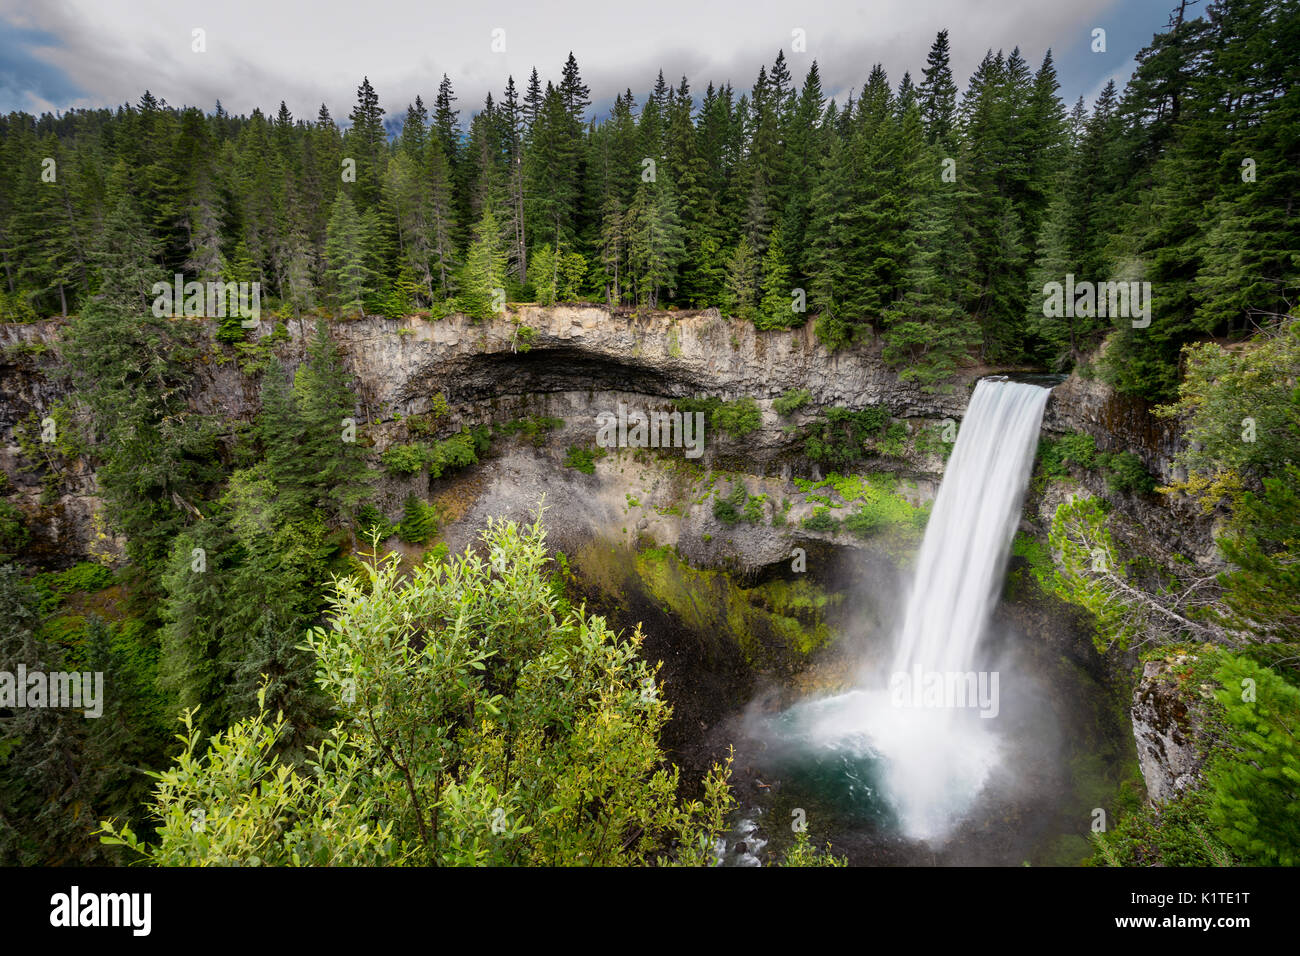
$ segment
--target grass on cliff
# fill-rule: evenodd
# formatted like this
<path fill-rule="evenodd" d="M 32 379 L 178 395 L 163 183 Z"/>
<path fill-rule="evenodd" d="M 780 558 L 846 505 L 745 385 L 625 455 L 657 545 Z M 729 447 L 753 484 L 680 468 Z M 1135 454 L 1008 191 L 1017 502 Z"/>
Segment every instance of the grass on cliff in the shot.
<path fill-rule="evenodd" d="M 843 475 L 833 473 L 819 481 L 795 479 L 796 486 L 808 499 L 821 505 L 810 519 L 805 519 L 805 526 L 813 530 L 833 530 L 842 523 L 844 529 L 864 540 L 888 531 L 905 540 L 918 540 L 929 517 L 930 505 L 914 506 L 898 493 L 899 481 L 897 476 L 887 473 Z M 853 506 L 853 510 L 842 516 L 833 515 L 830 509 L 841 509 Z M 817 493 L 823 490 L 832 491 L 841 500 L 837 503 L 831 496 Z"/>

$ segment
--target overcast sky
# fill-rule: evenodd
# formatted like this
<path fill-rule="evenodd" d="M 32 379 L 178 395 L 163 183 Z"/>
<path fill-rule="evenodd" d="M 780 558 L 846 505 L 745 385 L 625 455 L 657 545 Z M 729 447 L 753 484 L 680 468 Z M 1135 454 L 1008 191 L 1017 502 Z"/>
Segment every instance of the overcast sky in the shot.
<path fill-rule="evenodd" d="M 1082 94 L 1091 101 L 1112 76 L 1122 85 L 1133 69 L 1133 57 L 1167 21 L 1173 0 L 828 0 L 820 3 L 696 0 L 530 0 L 526 3 L 451 3 L 426 0 L 314 0 L 310 2 L 153 0 L 0 0 L 0 112 L 60 110 L 134 103 L 146 87 L 172 105 L 196 105 L 210 112 L 218 98 L 231 113 L 245 113 L 258 106 L 272 113 L 283 98 L 295 115 L 312 118 L 323 101 L 337 119 L 347 119 L 361 76 L 368 75 L 390 117 L 400 116 L 418 93 L 431 104 L 443 72 L 451 76 L 464 122 L 490 90 L 497 96 L 511 73 L 522 88 L 534 64 L 544 80 L 557 79 L 567 53 L 574 52 L 601 119 L 616 93 L 630 86 L 641 103 L 661 66 L 672 83 L 686 73 L 697 96 L 710 80 L 749 90 L 759 68 L 784 47 L 797 81 L 816 58 L 829 96 L 860 88 L 873 62 L 882 61 L 894 86 L 908 69 L 917 81 L 937 29 L 949 29 L 954 71 L 960 88 L 988 48 L 1009 50 L 1018 45 L 1034 70 L 1052 47 L 1067 104 Z M 1092 53 L 1092 30 L 1106 29 L 1107 52 Z M 790 52 L 794 29 L 805 30 L 807 52 Z M 192 51 L 195 27 L 206 32 L 206 53 Z M 504 30 L 505 52 L 492 52 L 493 30 Z"/>

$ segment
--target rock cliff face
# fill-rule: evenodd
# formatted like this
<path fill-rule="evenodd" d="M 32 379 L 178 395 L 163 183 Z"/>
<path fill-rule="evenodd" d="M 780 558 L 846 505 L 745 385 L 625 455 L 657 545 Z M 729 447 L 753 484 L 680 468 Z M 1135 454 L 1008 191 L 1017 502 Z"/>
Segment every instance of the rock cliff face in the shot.
<path fill-rule="evenodd" d="M 967 369 L 944 394 L 926 394 L 885 365 L 875 344 L 832 353 L 815 337 L 811 325 L 790 331 L 759 331 L 749 323 L 721 318 L 716 310 L 642 314 L 590 306 L 520 307 L 503 318 L 479 323 L 457 314 L 433 323 L 414 317 L 396 320 L 374 317 L 334 324 L 332 332 L 354 373 L 363 410 L 372 421 L 426 411 L 431 394 L 442 390 L 453 406 L 469 407 L 491 401 L 549 393 L 618 391 L 668 399 L 702 393 L 770 400 L 793 388 L 808 388 L 814 405 L 842 405 L 853 409 L 882 403 L 898 418 L 961 418 L 976 378 L 999 369 Z M 1151 420 L 1142 408 L 1118 399 L 1102 384 L 1073 378 L 1057 389 L 1043 423 L 1049 431 L 1076 429 L 1095 434 L 1101 448 L 1122 447 L 1137 451 L 1149 465 L 1164 473 L 1178 440 L 1172 429 Z M 15 409 L 47 405 L 62 396 L 64 388 L 49 374 L 56 362 L 60 319 L 22 325 L 0 325 L 0 367 L 6 380 L 0 390 L 0 428 L 11 429 Z M 233 361 L 201 363 L 195 400 L 203 410 L 241 418 L 256 410 L 256 389 Z M 276 350 L 290 369 L 301 359 L 311 328 L 304 322 L 288 322 L 289 341 Z M 272 324 L 264 320 L 259 336 L 270 333 Z"/>
<path fill-rule="evenodd" d="M 912 423 L 962 417 L 976 378 L 998 369 L 967 369 L 944 394 L 928 394 L 887 367 L 873 344 L 832 353 L 817 338 L 810 326 L 790 331 L 759 331 L 748 323 L 722 318 L 717 311 L 640 313 L 590 306 L 520 307 L 499 319 L 479 323 L 457 314 L 438 321 L 373 317 L 336 323 L 332 330 L 354 379 L 360 414 L 378 450 L 407 437 L 400 419 L 429 410 L 432 397 L 442 392 L 451 407 L 445 428 L 543 413 L 566 419 L 565 442 L 588 443 L 595 437 L 595 415 L 615 411 L 619 402 L 644 409 L 667 408 L 671 399 L 698 394 L 756 398 L 763 413 L 763 428 L 740 442 L 711 438 L 702 463 L 769 478 L 811 473 L 794 430 L 813 416 L 807 411 L 783 420 L 772 410 L 771 401 L 789 389 L 807 388 L 814 406 L 839 405 L 855 409 L 878 404 Z M 1046 433 L 1078 430 L 1093 435 L 1100 450 L 1134 450 L 1159 477 L 1169 478 L 1179 437 L 1170 424 L 1154 420 L 1145 407 L 1116 396 L 1100 382 L 1072 377 L 1054 390 L 1043 420 Z M 56 377 L 59 319 L 25 325 L 0 325 L 0 465 L 20 489 L 30 492 L 37 484 L 22 472 L 13 427 L 33 410 L 40 413 L 65 395 L 66 385 Z M 257 412 L 258 387 L 226 349 L 214 343 L 195 368 L 194 402 L 200 410 L 226 418 L 248 419 Z M 1130 496 L 1120 504 L 1140 526 L 1148 528 L 1157 549 L 1191 541 L 1207 562 L 1214 554 L 1208 521 L 1161 498 Z M 56 532 L 65 545 L 84 552 L 87 519 L 93 507 L 94 477 L 86 474 L 60 505 L 69 518 Z M 917 482 L 920 499 L 931 495 L 943 470 L 940 458 L 916 458 L 883 466 L 903 471 Z M 289 321 L 289 339 L 274 350 L 289 369 L 302 360 L 311 328 L 307 322 Z M 267 336 L 273 328 L 268 319 L 256 335 Z"/>
<path fill-rule="evenodd" d="M 812 473 L 796 432 L 818 406 L 883 406 L 912 425 L 963 416 L 975 379 L 999 369 L 969 368 L 943 394 L 927 394 L 886 366 L 876 345 L 831 353 L 810 328 L 765 332 L 716 312 L 638 313 L 580 306 L 520 307 L 501 318 L 479 323 L 458 315 L 435 321 L 373 317 L 336 323 L 332 329 L 358 394 L 358 417 L 376 452 L 409 438 L 403 418 L 428 411 L 439 392 L 449 403 L 443 430 L 540 414 L 566 420 L 542 448 L 514 446 L 495 456 L 491 465 L 442 488 L 456 503 L 444 533 L 449 545 L 461 548 L 490 513 L 521 517 L 545 493 L 553 511 L 566 516 L 561 546 L 579 554 L 585 541 L 620 541 L 630 548 L 643 540 L 674 547 L 695 566 L 722 566 L 750 578 L 791 560 L 792 548 L 853 548 L 886 579 L 899 557 L 852 538 L 807 532 L 798 523 L 813 507 L 803 500 L 790 509 L 785 525 L 719 527 L 708 507 L 708 467 L 723 467 L 773 504 L 792 492 L 791 475 Z M 34 532 L 34 557 L 71 561 L 87 554 L 97 535 L 90 520 L 97 506 L 93 473 L 71 475 L 57 501 L 40 501 L 42 483 L 27 470 L 13 429 L 34 411 L 38 419 L 68 392 L 58 372 L 59 320 L 23 325 L 0 325 L 0 463 Z M 764 427 L 737 443 L 712 435 L 698 469 L 684 473 L 624 453 L 600 461 L 592 477 L 561 467 L 564 447 L 592 443 L 597 413 L 615 411 L 619 402 L 645 410 L 670 407 L 671 399 L 700 394 L 757 399 Z M 1102 383 L 1073 376 L 1054 390 L 1042 424 L 1046 432 L 1081 431 L 1092 435 L 1101 451 L 1134 451 L 1161 480 L 1171 478 L 1179 437 L 1172 425 L 1153 419 L 1147 408 L 1116 396 Z M 1166 799 L 1196 772 L 1194 715 L 1179 712 L 1155 674 L 1146 674 L 1135 692 L 1132 722 L 1152 800 Z M 1120 496 L 1115 504 L 1157 556 L 1191 548 L 1203 563 L 1215 561 L 1209 521 L 1159 496 Z M 195 365 L 194 403 L 199 410 L 230 419 L 250 419 L 258 409 L 258 378 L 244 374 L 233 351 L 211 340 L 216 324 L 206 323 L 209 346 Z M 915 456 L 881 465 L 911 478 L 909 495 L 920 501 L 933 495 L 943 471 L 941 458 Z M 302 360 L 312 330 L 307 322 L 290 321 L 275 354 L 291 370 Z M 377 492 L 391 513 L 408 493 L 429 491 L 426 477 L 384 480 Z M 809 410 L 781 419 L 771 401 L 796 387 L 809 390 Z M 1038 529 L 1043 532 L 1057 501 L 1043 498 Z M 273 325 L 265 320 L 256 337 L 270 335 Z M 1083 480 L 1101 493 L 1099 475 Z"/>
<path fill-rule="evenodd" d="M 1174 671 L 1187 662 L 1181 657 L 1168 660 L 1151 660 L 1144 664 L 1142 676 L 1135 688 L 1131 713 L 1139 760 L 1149 799 L 1155 804 L 1165 803 L 1196 783 L 1205 756 L 1204 721 L 1198 700 L 1177 682 Z"/>

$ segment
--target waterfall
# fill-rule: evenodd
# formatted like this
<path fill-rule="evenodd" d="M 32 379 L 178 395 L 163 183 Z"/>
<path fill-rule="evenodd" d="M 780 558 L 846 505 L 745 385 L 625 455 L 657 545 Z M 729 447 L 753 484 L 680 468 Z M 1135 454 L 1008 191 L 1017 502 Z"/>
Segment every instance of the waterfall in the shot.
<path fill-rule="evenodd" d="M 976 673 L 978 645 L 997 602 L 1034 457 L 1040 424 L 1050 388 L 987 378 L 977 384 L 946 469 L 920 548 L 889 674 L 863 674 L 859 690 L 801 704 L 787 712 L 781 733 L 789 744 L 799 743 L 816 762 L 830 761 L 850 783 L 853 799 L 884 800 L 904 836 L 940 842 L 976 799 L 1001 757 L 1001 742 L 995 729 L 1001 688 L 999 673 Z"/>
<path fill-rule="evenodd" d="M 1034 457 L 1042 415 L 1050 390 L 1035 385 L 986 379 L 977 384 L 948 463 L 923 539 L 894 661 L 894 673 L 945 673 L 970 671 L 975 650 L 996 602 Z"/>

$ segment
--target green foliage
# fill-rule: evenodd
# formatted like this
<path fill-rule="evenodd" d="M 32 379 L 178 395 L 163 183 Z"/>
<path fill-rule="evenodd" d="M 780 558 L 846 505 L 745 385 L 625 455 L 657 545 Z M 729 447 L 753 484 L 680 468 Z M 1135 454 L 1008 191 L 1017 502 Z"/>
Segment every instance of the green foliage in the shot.
<path fill-rule="evenodd" d="M 459 291 L 456 300 L 457 310 L 472 318 L 485 319 L 498 315 L 504 305 L 505 267 L 505 254 L 502 246 L 500 229 L 496 215 L 490 205 L 485 205 L 481 217 L 474 230 L 474 238 L 469 247 L 458 279 Z"/>
<path fill-rule="evenodd" d="M 328 275 L 334 287 L 335 303 L 340 312 L 345 315 L 362 313 L 363 302 L 370 290 L 374 275 L 364 256 L 365 228 L 355 206 L 343 190 L 336 194 L 329 220 L 325 247 Z"/>
<path fill-rule="evenodd" d="M 794 310 L 793 289 L 789 265 L 789 259 L 780 225 L 772 230 L 762 264 L 762 295 L 755 321 L 759 329 L 780 329 L 802 324 L 805 315 Z"/>
<path fill-rule="evenodd" d="M 710 423 L 715 412 L 719 410 L 723 404 L 723 400 L 715 396 L 702 396 L 698 397 L 682 398 L 674 400 L 674 407 L 685 415 L 697 412 L 703 412 Z"/>
<path fill-rule="evenodd" d="M 214 338 L 220 342 L 230 344 L 244 342 L 247 338 L 248 330 L 243 327 L 242 320 L 237 314 L 220 320 Z"/>
<path fill-rule="evenodd" d="M 839 469 L 845 469 L 865 459 L 869 448 L 868 443 L 880 439 L 889 421 L 889 410 L 883 406 L 872 406 L 859 411 L 838 407 L 827 408 L 819 418 L 804 430 L 804 453 L 810 460 Z"/>
<path fill-rule="evenodd" d="M 1046 593 L 1052 593 L 1055 587 L 1055 568 L 1049 548 L 1039 538 L 1023 533 L 1017 533 L 1013 540 L 1012 549 L 1013 556 L 1024 561 L 1031 577 L 1041 590 Z"/>
<path fill-rule="evenodd" d="M 762 415 L 755 400 L 750 397 L 744 397 L 736 400 L 722 403 L 712 410 L 710 423 L 714 429 L 723 433 L 736 440 L 742 439 L 761 427 Z"/>
<path fill-rule="evenodd" d="M 773 407 L 776 412 L 783 417 L 787 417 L 811 402 L 811 393 L 805 388 L 787 390 L 773 402 Z"/>
<path fill-rule="evenodd" d="M 365 503 L 357 509 L 355 523 L 358 538 L 364 541 L 378 540 L 382 542 L 397 532 L 397 527 L 391 523 L 379 508 L 370 503 Z"/>
<path fill-rule="evenodd" d="M 460 432 L 444 440 L 430 444 L 416 443 L 391 446 L 379 457 L 388 473 L 401 477 L 412 475 L 427 466 L 430 478 L 437 478 L 450 471 L 478 463 L 478 456 L 491 440 L 485 426 L 475 428 L 463 427 Z M 509 424 L 517 426 L 514 431 L 528 430 L 526 420 Z"/>
<path fill-rule="evenodd" d="M 587 448 L 576 446 L 570 446 L 567 450 L 563 463 L 564 467 L 569 467 L 588 475 L 595 474 L 595 461 L 605 456 L 605 450 L 600 448 Z"/>
<path fill-rule="evenodd" d="M 1295 866 L 1300 858 L 1300 691 L 1270 670 L 1244 658 L 1224 654 L 1214 677 L 1219 685 L 1214 697 L 1223 708 L 1223 721 L 1228 734 L 1204 769 L 1210 800 L 1206 815 L 1216 828 L 1216 834 L 1241 860 L 1259 865 Z"/>
<path fill-rule="evenodd" d="M 23 512 L 13 504 L 0 498 L 0 559 L 14 556 L 26 546 L 31 537 Z"/>
<path fill-rule="evenodd" d="M 133 620 L 113 624 L 93 613 L 43 621 L 42 596 L 13 565 L 0 566 L 0 656 L 7 670 L 22 662 L 30 670 L 100 672 L 99 717 L 87 719 L 82 710 L 58 707 L 15 707 L 0 723 L 0 801 L 6 824 L 0 828 L 0 866 L 100 865 L 121 862 L 119 855 L 90 838 L 95 820 L 102 815 L 120 815 L 138 825 L 143 819 L 138 812 L 147 795 L 148 781 L 134 768 L 155 765 L 163 754 L 162 703 L 155 689 L 156 648 L 148 631 Z M 79 570 L 54 583 L 63 588 L 83 583 L 90 572 Z"/>
<path fill-rule="evenodd" d="M 150 809 L 158 842 L 143 842 L 129 825 L 109 819 L 97 831 L 104 845 L 125 847 L 134 856 L 157 866 L 206 865 L 276 866 L 391 865 L 400 858 L 390 825 L 381 821 L 382 794 L 359 792 L 352 782 L 362 771 L 358 752 L 335 737 L 316 750 L 300 772 L 277 756 L 289 729 L 283 714 L 272 719 L 259 698 L 259 711 L 204 742 L 190 710 L 183 715 L 182 751 L 171 768 L 152 775 L 157 780 Z"/>
<path fill-rule="evenodd" d="M 495 522 L 481 535 L 486 561 L 468 553 L 449 562 L 418 566 L 403 581 L 395 558 L 368 566 L 365 580 L 339 579 L 327 628 L 315 628 L 307 636 L 320 680 L 340 719 L 301 772 L 275 755 L 284 724 L 263 709 L 213 738 L 205 752 L 188 720 L 182 755 L 158 779 L 152 810 L 158 841 L 146 845 L 130 827 L 107 821 L 100 833 L 155 865 L 204 864 L 404 863 L 418 865 L 553 865 L 706 864 L 732 804 L 725 766 L 710 771 L 698 801 L 680 800 L 678 771 L 667 764 L 656 739 L 671 713 L 637 651 L 640 634 L 619 641 L 600 618 L 573 611 L 559 618 L 540 524 L 527 529 Z M 195 828 L 190 810 L 205 809 L 205 828 Z"/>
<path fill-rule="evenodd" d="M 1156 482 L 1147 470 L 1141 458 L 1132 452 L 1125 451 L 1100 457 L 1105 471 L 1107 486 L 1112 493 L 1131 492 L 1142 494 L 1148 494 L 1154 491 Z"/>
<path fill-rule="evenodd" d="M 794 841 L 783 853 L 777 866 L 786 867 L 847 867 L 848 859 L 832 855 L 830 843 L 824 848 L 819 848 L 812 843 L 809 833 L 805 830 L 797 833 Z"/>
<path fill-rule="evenodd" d="M 1070 432 L 1055 440 L 1047 438 L 1040 440 L 1038 448 L 1038 460 L 1042 473 L 1052 477 L 1068 477 L 1070 465 L 1076 465 L 1085 469 L 1092 468 L 1097 460 L 1097 451 L 1094 438 L 1090 434 Z"/>
<path fill-rule="evenodd" d="M 1156 480 L 1150 475 L 1140 457 L 1131 452 L 1106 453 L 1098 451 L 1092 434 L 1071 432 L 1058 439 L 1041 439 L 1038 448 L 1038 466 L 1041 474 L 1048 478 L 1069 477 L 1071 465 L 1086 470 L 1099 469 L 1105 477 L 1108 489 L 1113 494 L 1129 492 L 1148 494 L 1155 490 Z"/>
<path fill-rule="evenodd" d="M 1181 419 L 1187 441 L 1177 455 L 1177 463 L 1189 472 L 1187 481 L 1174 485 L 1174 489 L 1196 496 L 1209 508 L 1241 486 L 1241 481 L 1279 473 L 1286 464 L 1295 462 L 1300 444 L 1300 322 L 1288 318 L 1243 348 L 1230 350 L 1214 343 L 1202 343 L 1185 348 L 1186 375 L 1180 385 L 1178 402 L 1155 410 L 1158 416 Z"/>
<path fill-rule="evenodd" d="M 1087 865 L 1190 867 L 1229 866 L 1237 863 L 1230 850 L 1217 839 L 1206 815 L 1207 799 L 1204 791 L 1185 793 L 1164 805 L 1141 804 L 1135 811 L 1121 817 L 1113 829 L 1093 835 L 1094 853 Z"/>
<path fill-rule="evenodd" d="M 397 476 L 409 476 L 419 471 L 424 465 L 429 454 L 429 449 L 421 444 L 392 445 L 382 453 L 380 457 L 381 463 L 390 474 Z"/>
<path fill-rule="evenodd" d="M 1282 475 L 1264 479 L 1262 493 L 1245 493 L 1237 499 L 1233 527 L 1217 541 L 1226 559 L 1235 566 L 1219 579 L 1224 587 L 1224 617 L 1228 623 L 1246 630 L 1294 641 L 1300 630 L 1300 467 L 1288 465 Z"/>
<path fill-rule="evenodd" d="M 796 488 L 805 493 L 808 500 L 820 502 L 829 507 L 840 507 L 831 497 L 813 493 L 821 489 L 831 490 L 846 504 L 857 504 L 858 508 L 843 519 L 843 528 L 859 537 L 867 538 L 886 531 L 901 532 L 910 536 L 918 529 L 923 528 L 929 516 L 929 506 L 915 507 L 897 492 L 898 479 L 893 474 L 841 475 L 833 473 L 818 482 L 795 479 Z M 813 520 L 818 524 L 824 523 L 814 515 Z"/>
<path fill-rule="evenodd" d="M 551 431 L 563 427 L 564 420 L 556 417 L 536 416 L 530 416 L 514 420 L 493 427 L 493 433 L 502 436 L 520 436 L 536 447 L 540 447 L 545 444 Z"/>
<path fill-rule="evenodd" d="M 1106 578 L 1113 578 L 1123 585 L 1128 583 L 1128 565 L 1122 563 L 1106 522 L 1107 507 L 1099 499 L 1074 497 L 1058 506 L 1048 539 L 1060 565 L 1057 592 L 1062 599 L 1079 605 L 1094 613 L 1094 642 L 1100 651 L 1115 643 L 1121 650 L 1142 633 L 1142 618 L 1131 613 L 1128 603 L 1113 601 L 1114 588 Z"/>
<path fill-rule="evenodd" d="M 1094 643 L 1101 652 L 1113 645 L 1122 650 L 1137 638 L 1143 643 L 1171 643 L 1189 637 L 1220 640 L 1228 638 L 1207 606 L 1204 578 L 1190 586 L 1156 564 L 1125 555 L 1116 544 L 1108 520 L 1109 504 L 1099 499 L 1074 496 L 1058 506 L 1048 538 L 1059 567 L 1052 585 L 1057 597 L 1084 607 L 1094 615 Z"/>
<path fill-rule="evenodd" d="M 185 363 L 193 354 L 194 332 L 187 324 L 155 318 L 151 313 L 135 314 L 119 305 L 97 302 L 89 304 L 68 328 L 62 348 L 69 378 L 90 414 L 91 427 L 100 460 L 96 473 L 108 523 L 126 536 L 128 557 L 147 575 L 157 574 L 173 537 L 193 519 L 195 503 L 220 476 L 216 451 L 218 423 L 190 409 L 187 398 L 193 378 Z"/>
<path fill-rule="evenodd" d="M 533 251 L 528 272 L 538 301 L 541 305 L 550 306 L 559 301 L 575 301 L 581 297 L 582 284 L 587 272 L 587 262 L 584 256 L 577 252 L 561 248 L 558 254 L 549 243 L 544 243 Z"/>
<path fill-rule="evenodd" d="M 727 267 L 723 307 L 726 314 L 744 321 L 755 321 L 758 315 L 757 301 L 757 277 L 760 264 L 752 244 L 747 236 L 742 236 L 731 254 Z"/>
<path fill-rule="evenodd" d="M 91 562 L 80 562 L 68 570 L 60 572 L 48 572 L 35 576 L 33 583 L 38 588 L 60 595 L 66 595 L 78 592 L 91 593 L 102 590 L 112 584 L 114 574 L 107 567 Z"/>
<path fill-rule="evenodd" d="M 1178 681 L 1178 692 L 1190 696 L 1210 687 L 1214 694 L 1208 705 L 1204 694 L 1192 704 L 1208 723 L 1202 742 L 1207 748 L 1200 785 L 1162 806 L 1146 806 L 1122 818 L 1112 832 L 1098 837 L 1094 865 L 1228 866 L 1233 865 L 1295 866 L 1300 857 L 1300 748 L 1296 736 L 1300 721 L 1300 691 L 1273 671 L 1241 655 L 1204 645 L 1176 659 L 1168 679 Z"/>
<path fill-rule="evenodd" d="M 422 501 L 412 494 L 406 499 L 403 517 L 396 529 L 401 540 L 409 544 L 424 544 L 440 532 L 441 516 L 438 508 L 434 503 Z"/>
<path fill-rule="evenodd" d="M 713 505 L 713 514 L 716 519 L 728 525 L 735 524 L 742 520 L 746 520 L 746 506 L 750 496 L 742 483 L 736 483 L 724 498 L 720 493 L 715 498 Z"/>
<path fill-rule="evenodd" d="M 486 426 L 464 427 L 455 435 L 434 445 L 428 456 L 429 473 L 431 478 L 438 478 L 449 470 L 462 468 L 477 463 L 479 455 L 485 452 L 490 444 L 490 433 Z"/>
<path fill-rule="evenodd" d="M 831 513 L 829 508 L 825 506 L 816 507 L 812 515 L 802 519 L 801 526 L 808 530 L 819 532 L 835 532 L 840 528 L 840 522 Z"/>

